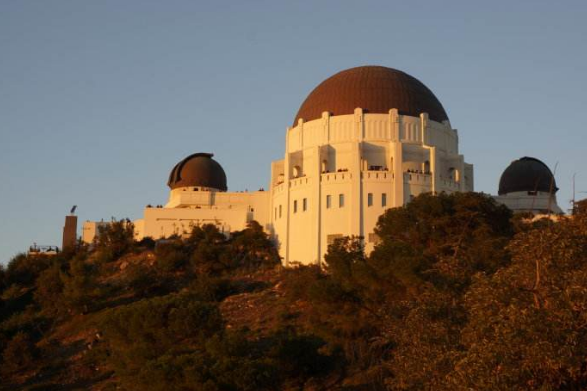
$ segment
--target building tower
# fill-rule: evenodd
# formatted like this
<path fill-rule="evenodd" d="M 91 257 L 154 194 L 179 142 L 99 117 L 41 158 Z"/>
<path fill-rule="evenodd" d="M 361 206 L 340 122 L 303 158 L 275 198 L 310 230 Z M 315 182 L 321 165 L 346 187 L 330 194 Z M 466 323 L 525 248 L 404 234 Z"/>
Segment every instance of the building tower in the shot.
<path fill-rule="evenodd" d="M 473 191 L 473 166 L 465 162 L 458 149 L 458 131 L 452 128 L 445 110 L 434 94 L 420 81 L 401 71 L 379 66 L 363 66 L 342 71 L 324 81 L 313 90 L 302 104 L 291 127 L 287 128 L 284 159 L 272 163 L 270 211 L 274 237 L 286 265 L 296 262 L 306 263 L 320 263 L 333 239 L 349 235 L 364 237 L 366 252 L 371 251 L 378 239 L 373 231 L 379 217 L 387 208 L 401 206 L 422 192 Z"/>
<path fill-rule="evenodd" d="M 75 247 L 77 242 L 77 216 L 73 213 L 75 213 L 76 205 L 71 210 L 69 215 L 65 217 L 65 224 L 63 228 L 62 249 L 64 251 L 67 249 Z"/>

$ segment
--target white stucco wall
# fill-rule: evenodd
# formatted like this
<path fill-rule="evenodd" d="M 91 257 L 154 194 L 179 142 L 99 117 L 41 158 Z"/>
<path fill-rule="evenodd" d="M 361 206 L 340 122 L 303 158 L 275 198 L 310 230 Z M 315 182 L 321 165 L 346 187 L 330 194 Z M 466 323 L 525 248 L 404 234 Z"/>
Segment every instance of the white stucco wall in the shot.
<path fill-rule="evenodd" d="M 530 194 L 527 192 L 514 192 L 503 195 L 494 196 L 494 199 L 498 202 L 505 205 L 514 212 L 530 212 L 536 214 L 541 214 L 550 212 L 552 213 L 559 214 L 563 213 L 562 209 L 558 206 L 555 194 L 550 197 L 549 192 L 536 192 L 536 194 Z"/>
<path fill-rule="evenodd" d="M 145 208 L 144 217 L 135 221 L 135 238 L 151 237 L 155 239 L 189 233 L 194 225 L 215 224 L 224 233 L 245 229 L 248 221 L 257 220 L 273 238 L 286 265 L 298 262 L 305 264 L 321 262 L 333 237 L 353 235 L 364 237 L 366 250 L 371 251 L 377 239 L 373 234 L 378 219 L 387 208 L 403 205 L 419 194 L 426 192 L 448 192 L 473 190 L 473 166 L 466 163 L 458 150 L 458 133 L 448 122 L 440 123 L 430 120 L 425 112 L 418 117 L 402 116 L 395 109 L 386 114 L 368 114 L 358 107 L 352 115 L 330 116 L 327 112 L 319 119 L 307 122 L 300 120 L 296 126 L 286 130 L 284 159 L 271 162 L 270 182 L 267 191 L 247 192 L 222 192 L 201 188 L 182 188 L 171 190 L 166 206 Z M 91 241 L 96 230 L 93 222 L 84 227 L 84 241 Z M 344 205 L 339 205 L 340 195 L 344 196 Z M 386 204 L 382 205 L 382 194 L 385 194 Z M 369 194 L 373 202 L 369 206 Z M 328 196 L 331 201 L 327 208 Z"/>
<path fill-rule="evenodd" d="M 419 117 L 401 116 L 395 109 L 386 114 L 367 114 L 358 107 L 353 115 L 330 116 L 327 112 L 319 119 L 307 122 L 300 120 L 297 125 L 286 132 L 286 148 L 284 160 L 272 164 L 271 197 L 274 211 L 271 215 L 280 253 L 286 265 L 293 262 L 314 263 L 322 260 L 332 235 L 354 235 L 364 237 L 367 251 L 371 251 L 377 238 L 372 235 L 378 219 L 386 208 L 403 205 L 416 195 L 426 192 L 448 192 L 473 190 L 473 169 L 458 152 L 458 132 L 450 127 L 450 122 L 440 123 L 430 120 L 425 113 Z M 299 205 L 305 197 L 308 201 L 308 210 L 300 214 Z M 386 207 L 381 205 L 381 194 L 386 194 Z M 293 213 L 293 204 L 298 201 L 298 213 Z M 341 193 L 344 198 L 344 206 L 338 206 Z M 373 195 L 373 205 L 368 205 L 369 193 Z M 327 197 L 331 196 L 331 206 L 327 207 Z M 280 217 L 278 210 L 280 204 L 283 209 Z"/>

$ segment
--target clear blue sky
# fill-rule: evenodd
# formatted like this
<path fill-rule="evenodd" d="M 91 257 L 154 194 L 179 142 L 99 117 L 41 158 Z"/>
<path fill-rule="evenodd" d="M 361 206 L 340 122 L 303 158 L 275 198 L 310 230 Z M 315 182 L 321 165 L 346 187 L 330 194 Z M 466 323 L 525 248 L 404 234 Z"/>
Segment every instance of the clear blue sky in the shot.
<path fill-rule="evenodd" d="M 165 204 L 167 197 L 166 178 L 171 167 L 186 155 L 198 151 L 213 152 L 227 173 L 230 191 L 267 187 L 271 161 L 283 156 L 285 127 L 290 125 L 303 99 L 318 83 L 339 70 L 360 65 L 382 65 L 400 69 L 420 79 L 438 96 L 460 136 L 460 150 L 475 167 L 476 190 L 496 194 L 499 176 L 511 160 L 526 155 L 538 157 L 553 168 L 557 161 L 558 203 L 566 210 L 571 196 L 571 176 L 576 172 L 577 191 L 587 191 L 586 139 L 587 127 L 587 1 L 514 1 L 207 1 L 27 1 L 5 0 L 0 3 L 0 262 L 5 262 L 32 243 L 60 245 L 63 218 L 76 203 L 80 221 L 116 218 L 139 218 L 145 204 Z"/>

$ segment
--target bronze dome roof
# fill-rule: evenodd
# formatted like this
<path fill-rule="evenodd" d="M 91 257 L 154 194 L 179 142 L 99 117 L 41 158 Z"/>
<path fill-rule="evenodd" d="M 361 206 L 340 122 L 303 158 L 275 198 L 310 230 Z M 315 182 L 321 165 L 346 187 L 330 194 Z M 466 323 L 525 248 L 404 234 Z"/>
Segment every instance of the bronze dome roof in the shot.
<path fill-rule="evenodd" d="M 171 189 L 183 187 L 204 187 L 216 189 L 222 191 L 227 191 L 227 186 L 226 175 L 221 165 L 212 158 L 214 154 L 206 153 L 196 153 L 187 157 L 174 166 L 169 176 L 168 185 Z"/>
<path fill-rule="evenodd" d="M 342 71 L 325 80 L 313 90 L 302 104 L 296 116 L 293 126 L 297 125 L 298 119 L 302 118 L 306 121 L 321 118 L 323 112 L 329 112 L 334 115 L 354 114 L 354 109 L 359 107 L 370 113 L 388 113 L 390 109 L 396 108 L 400 114 L 418 117 L 421 113 L 428 113 L 430 119 L 439 122 L 449 119 L 442 105 L 433 93 L 425 85 L 415 78 L 399 70 L 380 66 L 362 66 Z"/>
<path fill-rule="evenodd" d="M 514 161 L 506 168 L 501 176 L 499 184 L 498 194 L 501 195 L 513 192 L 520 192 L 537 191 L 550 193 L 552 185 L 552 193 L 558 190 L 553 174 L 550 170 L 547 165 L 538 159 L 531 157 L 523 157 Z"/>

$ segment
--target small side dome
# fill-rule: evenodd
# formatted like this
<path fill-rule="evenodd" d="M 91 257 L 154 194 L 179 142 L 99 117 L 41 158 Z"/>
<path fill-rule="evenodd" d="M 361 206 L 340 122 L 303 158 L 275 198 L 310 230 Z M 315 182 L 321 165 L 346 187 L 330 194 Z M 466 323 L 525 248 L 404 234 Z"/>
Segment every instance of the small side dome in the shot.
<path fill-rule="evenodd" d="M 537 192 L 555 193 L 558 189 L 553 174 L 546 164 L 538 159 L 531 157 L 523 157 L 512 162 L 505 170 L 500 178 L 498 194 L 502 195 L 514 192 Z"/>
<path fill-rule="evenodd" d="M 208 153 L 196 153 L 187 157 L 178 163 L 172 170 L 169 176 L 167 185 L 172 189 L 183 187 L 202 187 L 214 189 L 221 191 L 227 191 L 227 184 L 226 175 L 221 165 L 212 158 L 214 154 Z"/>

